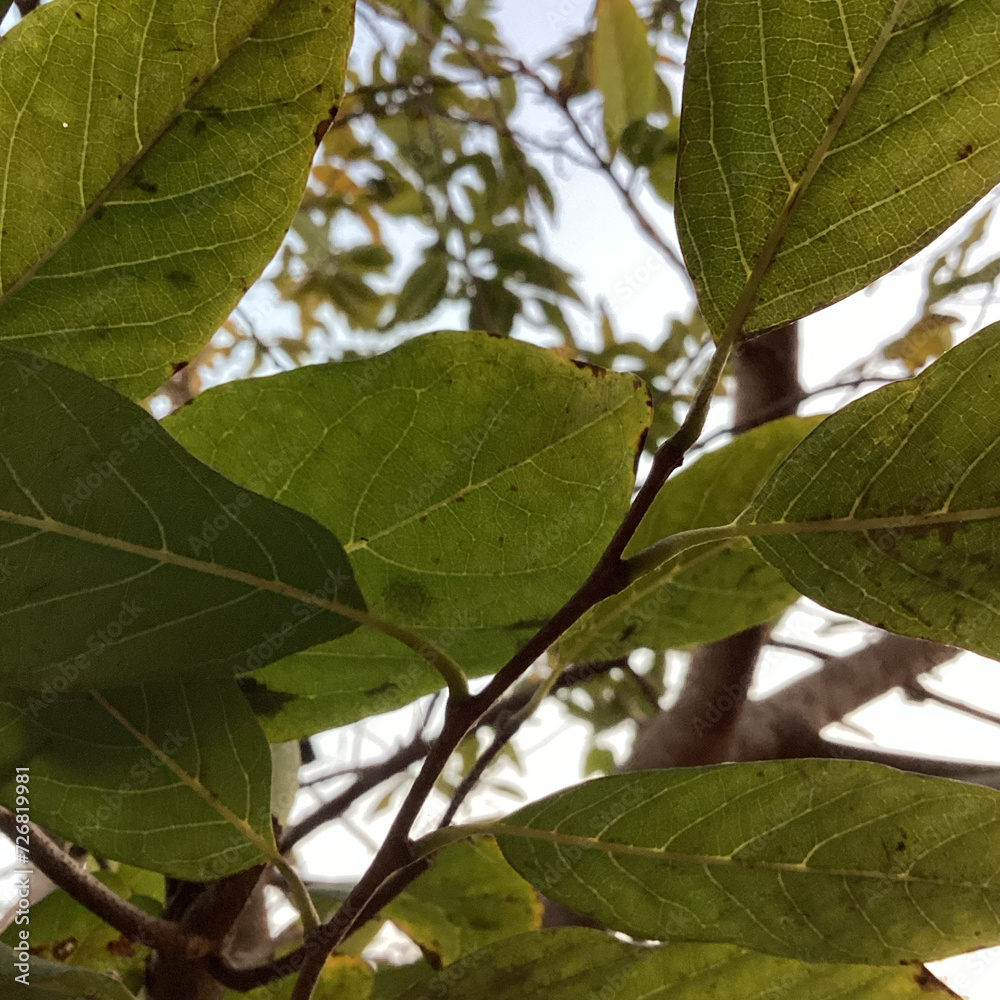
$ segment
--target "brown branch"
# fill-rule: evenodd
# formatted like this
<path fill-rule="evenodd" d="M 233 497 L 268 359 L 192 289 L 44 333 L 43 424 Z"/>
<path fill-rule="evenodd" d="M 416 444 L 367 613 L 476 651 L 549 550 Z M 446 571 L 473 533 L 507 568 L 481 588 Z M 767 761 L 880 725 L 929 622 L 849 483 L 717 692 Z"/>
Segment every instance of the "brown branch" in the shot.
<path fill-rule="evenodd" d="M 52 881 L 78 902 L 130 940 L 164 952 L 182 955 L 194 960 L 208 954 L 215 945 L 206 937 L 190 933 L 176 923 L 152 916 L 116 894 L 75 862 L 63 851 L 35 824 L 29 822 L 30 856 L 34 864 Z M 19 822 L 15 814 L 5 807 L 0 806 L 0 830 L 13 842 Z"/>
<path fill-rule="evenodd" d="M 778 690 L 762 703 L 779 706 L 784 712 L 798 716 L 816 732 L 897 686 L 906 687 L 916 677 L 952 659 L 960 652 L 957 648 L 885 632 L 880 638 L 859 650 L 842 656 L 828 658 L 818 670 Z"/>
<path fill-rule="evenodd" d="M 212 942 L 212 954 L 223 954 L 231 942 L 231 932 L 246 910 L 251 922 L 263 931 L 268 948 L 265 954 L 270 954 L 270 939 L 267 929 L 263 887 L 267 865 L 260 864 L 234 874 L 205 883 L 167 880 L 171 889 L 164 912 L 166 917 L 176 920 L 186 933 L 206 938 Z M 146 994 L 150 1000 L 223 1000 L 225 991 L 215 979 L 205 959 L 193 960 L 179 954 L 157 951 L 147 963 Z"/>
<path fill-rule="evenodd" d="M 949 697 L 928 687 L 915 678 L 908 684 L 903 686 L 904 693 L 912 700 L 919 701 L 930 700 L 943 706 L 963 713 L 993 725 L 1000 725 L 1000 715 L 983 710 L 960 700 Z"/>
<path fill-rule="evenodd" d="M 322 804 L 312 813 L 286 830 L 280 840 L 279 848 L 283 854 L 323 824 L 339 817 L 360 797 L 384 781 L 404 771 L 414 763 L 426 756 L 429 746 L 422 738 L 418 738 L 401 747 L 383 762 L 356 769 L 355 780 L 349 788 Z"/>

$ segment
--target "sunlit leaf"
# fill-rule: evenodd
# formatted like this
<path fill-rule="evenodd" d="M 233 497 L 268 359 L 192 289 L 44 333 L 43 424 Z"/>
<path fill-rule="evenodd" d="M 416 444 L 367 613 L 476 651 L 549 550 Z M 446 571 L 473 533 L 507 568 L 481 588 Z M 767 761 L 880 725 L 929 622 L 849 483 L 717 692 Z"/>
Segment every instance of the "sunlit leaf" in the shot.
<path fill-rule="evenodd" d="M 806 315 L 863 287 L 928 244 L 1000 181 L 1000 117 L 991 113 L 1000 82 L 996 53 L 1000 32 L 1000 11 L 992 0 L 945 3 L 932 0 L 700 0 L 687 55 L 679 161 L 677 218 L 680 239 L 707 321 L 719 335 L 737 312 L 741 295 L 750 312 L 743 329 L 757 331 Z"/>
<path fill-rule="evenodd" d="M 678 557 L 639 579 L 624 591 L 596 605 L 558 642 L 557 651 L 565 661 L 611 659 L 641 647 L 662 649 L 715 640 L 776 617 L 796 598 L 796 591 L 743 539 L 731 539 L 686 550 Z M 666 536 L 693 528 L 728 523 L 737 517 L 772 472 L 821 418 L 789 417 L 752 429 L 722 448 L 703 456 L 664 485 L 626 549 L 628 557 Z"/>
<path fill-rule="evenodd" d="M 656 99 L 656 76 L 654 68 L 654 53 L 647 40 L 647 27 L 630 0 L 596 0 L 596 25 L 592 45 L 594 85 L 603 93 L 605 134 L 612 150 L 616 149 L 623 131 L 630 122 L 644 118 L 653 109 Z"/>
<path fill-rule="evenodd" d="M 833 961 L 882 965 L 936 959 L 1000 943 L 1000 888 L 995 884 L 996 852 L 1000 847 L 1000 794 L 991 789 L 943 779 L 921 777 L 863 761 L 803 760 L 737 764 L 643 772 L 597 779 L 534 802 L 503 820 L 473 827 L 494 833 L 508 861 L 543 894 L 610 927 L 639 938 L 720 942 L 812 962 Z"/>
<path fill-rule="evenodd" d="M 415 339 L 382 356 L 358 362 L 321 365 L 213 388 L 165 422 L 167 427 L 198 456 L 235 479 L 298 508 L 339 533 L 374 613 L 411 627 L 453 654 L 472 674 L 497 669 L 584 580 L 626 511 L 634 480 L 634 461 L 649 415 L 647 390 L 636 377 L 577 365 L 551 352 L 521 342 L 468 333 L 442 333 Z M 261 707 L 272 697 L 268 734 L 274 740 L 304 735 L 280 724 L 281 715 L 300 711 L 284 696 L 300 692 L 344 721 L 403 704 L 441 682 L 394 641 L 368 636 L 362 628 L 350 643 L 324 645 L 253 676 L 250 694 Z M 298 718 L 310 733 L 334 724 L 328 715 L 307 713 Z M 221 433 L 238 424 L 239 434 Z"/>
<path fill-rule="evenodd" d="M 445 995 L 450 1000 L 578 1000 L 582 997 L 599 997 L 603 1000 L 759 1000 L 844 1000 L 923 1000 L 930 991 L 941 990 L 940 996 L 954 996 L 921 969 L 807 963 L 772 957 L 724 945 L 676 944 L 652 949 L 622 942 L 603 932 L 582 928 L 563 928 L 522 935 L 491 946 L 400 994 L 399 1000 L 434 1000 Z"/>
<path fill-rule="evenodd" d="M 820 425 L 772 476 L 740 521 L 758 550 L 802 593 L 835 610 L 903 634 L 938 640 L 1000 657 L 1000 609 L 997 605 L 997 578 L 1000 571 L 1000 411 L 995 403 L 1000 379 L 1000 323 L 982 331 L 944 355 L 918 377 L 888 385 L 847 406 Z"/>
<path fill-rule="evenodd" d="M 146 396 L 170 375 L 170 363 L 188 359 L 208 339 L 274 254 L 297 209 L 316 144 L 340 95 L 352 30 L 353 4 L 346 0 L 190 0 L 169 5 L 147 0 L 111 5 L 94 0 L 56 0 L 39 8 L 6 36 L 0 74 L 0 144 L 6 151 L 0 202 L 0 339 L 86 371 L 132 396 Z"/>

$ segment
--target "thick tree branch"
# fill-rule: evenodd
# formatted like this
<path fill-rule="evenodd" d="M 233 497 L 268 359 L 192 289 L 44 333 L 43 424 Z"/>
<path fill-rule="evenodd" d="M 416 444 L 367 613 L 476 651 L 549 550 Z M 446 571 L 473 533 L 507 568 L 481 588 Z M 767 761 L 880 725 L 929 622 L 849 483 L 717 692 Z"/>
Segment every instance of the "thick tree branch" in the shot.
<path fill-rule="evenodd" d="M 895 687 L 908 687 L 914 678 L 954 658 L 962 651 L 953 647 L 885 632 L 875 641 L 855 652 L 827 659 L 819 669 L 778 690 L 762 703 L 776 705 L 787 713 L 797 715 L 816 732 Z"/>
<path fill-rule="evenodd" d="M 212 942 L 211 955 L 222 953 L 233 928 L 252 899 L 262 908 L 265 899 L 259 890 L 267 867 L 262 864 L 204 884 L 169 880 L 173 890 L 168 899 L 164 915 L 175 919 L 188 934 L 208 939 Z M 157 951 L 147 965 L 146 992 L 150 1000 L 223 1000 L 225 991 L 212 974 L 205 959 L 195 960 L 171 952 Z"/>
<path fill-rule="evenodd" d="M 207 955 L 215 945 L 208 936 L 189 932 L 176 923 L 150 915 L 114 893 L 65 853 L 38 826 L 29 823 L 30 855 L 33 862 L 45 875 L 75 900 L 113 927 L 130 940 L 161 951 L 181 955 L 190 960 Z M 14 813 L 0 805 L 0 830 L 13 842 L 18 821 Z"/>

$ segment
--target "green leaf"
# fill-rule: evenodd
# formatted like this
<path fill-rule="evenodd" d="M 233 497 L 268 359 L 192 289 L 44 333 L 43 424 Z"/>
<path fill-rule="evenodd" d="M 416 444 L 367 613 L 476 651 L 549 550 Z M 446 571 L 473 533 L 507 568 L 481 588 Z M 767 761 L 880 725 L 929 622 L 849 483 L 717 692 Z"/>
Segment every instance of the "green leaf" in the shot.
<path fill-rule="evenodd" d="M 354 5 L 347 0 L 193 0 L 166 5 L 146 0 L 110 7 L 95 0 L 57 0 L 40 8 L 5 36 L 0 81 L 0 140 L 6 164 L 0 189 L 0 339 L 84 370 L 132 396 L 146 396 L 170 375 L 170 363 L 190 357 L 207 339 L 270 260 L 295 214 L 320 131 L 341 94 Z"/>
<path fill-rule="evenodd" d="M 982 111 L 993 104 L 1000 85 L 1000 63 L 995 59 L 1000 12 L 991 0 L 944 3 L 933 0 L 817 0 L 805 5 L 797 0 L 703 0 L 698 4 L 688 51 L 678 171 L 678 232 L 704 315 L 717 335 L 734 322 L 750 333 L 795 319 L 859 290 L 927 245 L 1000 181 L 1000 118 Z"/>
<path fill-rule="evenodd" d="M 408 965 L 397 966 L 382 964 L 376 966 L 372 993 L 369 1000 L 397 1000 L 406 989 L 433 976 L 436 971 L 426 960 L 422 960 Z"/>
<path fill-rule="evenodd" d="M 676 944 L 652 949 L 624 943 L 603 932 L 582 928 L 562 928 L 521 935 L 491 946 L 403 993 L 398 1000 L 482 1000 L 578 1000 L 582 997 L 598 997 L 602 1000 L 739 1000 L 840 1000 L 922 1000 L 935 981 L 921 969 L 807 963 L 761 955 L 729 946 L 694 944 Z"/>
<path fill-rule="evenodd" d="M 596 25 L 592 45 L 594 84 L 603 93 L 605 133 L 612 153 L 616 150 L 623 131 L 634 120 L 643 119 L 653 110 L 656 100 L 657 79 L 654 67 L 654 54 L 647 39 L 647 27 L 630 0 L 596 0 Z"/>
<path fill-rule="evenodd" d="M 285 826 L 299 790 L 298 772 L 302 764 L 302 757 L 298 740 L 282 742 L 272 742 L 270 747 L 271 763 L 271 772 L 270 811 L 280 824 Z"/>
<path fill-rule="evenodd" d="M 100 694 L 66 694 L 47 704 L 29 693 L 5 691 L 0 699 L 0 732 L 4 735 L 0 774 L 11 775 L 15 765 L 31 767 L 31 814 L 34 821 L 97 854 L 184 879 L 206 881 L 239 871 L 276 854 L 270 818 L 270 752 L 262 731 L 233 681 L 222 683 L 157 688 L 133 687 Z M 0 785 L 0 799 L 10 806 L 15 796 L 13 776 Z"/>
<path fill-rule="evenodd" d="M 353 630 L 356 623 L 340 613 L 363 616 L 364 605 L 341 545 L 327 530 L 301 514 L 249 493 L 201 464 L 175 442 L 145 410 L 85 376 L 39 358 L 0 348 L 0 578 L 0 647 L 15 652 L 0 663 L 0 685 L 33 689 L 53 696 L 72 687 L 103 687 L 152 681 L 174 683 L 186 677 L 224 677 Z"/>
<path fill-rule="evenodd" d="M 677 558 L 638 579 L 624 591 L 598 604 L 561 638 L 556 648 L 563 661 L 616 658 L 642 646 L 659 650 L 715 640 L 777 617 L 797 596 L 795 590 L 744 539 L 736 538 L 687 549 Z M 664 485 L 626 548 L 627 557 L 670 535 L 697 527 L 726 524 L 735 519 L 785 457 L 822 418 L 787 417 L 753 429 L 723 447 L 704 456 Z"/>
<path fill-rule="evenodd" d="M 888 385 L 845 407 L 821 424 L 775 473 L 740 520 L 738 528 L 752 535 L 753 544 L 800 592 L 833 609 L 899 633 L 950 643 L 994 657 L 1000 656 L 1000 613 L 996 599 L 1000 552 L 1000 450 L 1000 413 L 996 405 L 996 386 L 1000 384 L 1000 327 L 997 323 L 948 352 L 916 378 Z"/>
<path fill-rule="evenodd" d="M 240 678 L 239 683 L 272 743 L 296 739 L 392 710 L 442 688 L 442 677 L 428 662 L 401 643 L 375 630 L 363 627 L 335 642 L 316 645 Z M 531 635 L 537 625 L 460 630 L 452 628 L 436 635 L 471 676 L 494 672 L 501 667 Z"/>
<path fill-rule="evenodd" d="M 438 855 L 432 868 L 423 874 L 383 909 L 384 915 L 390 919 L 428 954 L 433 955 L 441 965 L 447 965 L 467 954 L 493 942 L 541 926 L 542 905 L 534 889 L 509 866 L 493 839 L 479 838 L 451 845 Z"/>
<path fill-rule="evenodd" d="M 495 336 L 508 336 L 513 328 L 514 320 L 521 310 L 523 304 L 520 297 L 506 288 L 502 279 L 486 280 L 479 279 L 475 282 L 473 295 L 470 302 L 469 325 Z"/>
<path fill-rule="evenodd" d="M 473 675 L 497 669 L 583 582 L 627 510 L 634 479 L 633 462 L 649 417 L 648 391 L 637 377 L 576 365 L 555 353 L 522 342 L 469 333 L 441 333 L 414 339 L 384 355 L 363 361 L 322 365 L 212 388 L 164 423 L 183 445 L 227 475 L 307 513 L 340 534 L 374 614 L 412 628 L 449 652 Z M 362 636 L 363 628 L 351 642 L 327 644 L 254 676 L 268 689 L 252 695 L 262 702 L 272 695 L 272 740 L 301 734 L 275 720 L 290 708 L 284 693 L 304 692 L 317 706 L 341 697 L 336 722 L 399 706 L 439 682 L 392 640 Z M 335 723 L 305 710 L 311 732 Z M 238 424 L 239 435 L 220 432 Z M 378 706 L 366 706 L 365 690 Z M 371 671 L 365 657 L 377 658 Z"/>
<path fill-rule="evenodd" d="M 713 941 L 804 960 L 889 964 L 937 959 L 1000 943 L 1000 890 L 995 881 L 995 856 L 1000 847 L 1000 795 L 995 790 L 942 779 L 921 777 L 866 762 L 805 759 L 633 773 L 592 780 L 529 805 L 500 822 L 477 824 L 464 830 L 493 833 L 509 862 L 543 894 L 608 926 L 638 938 Z"/>
<path fill-rule="evenodd" d="M 27 1000 L 62 1000 L 67 997 L 73 1000 L 134 1000 L 133 995 L 121 983 L 92 971 L 17 953 L 4 944 L 0 944 L 0 982 L 17 984 L 13 989 L 18 997 L 22 996 Z M 19 962 L 22 956 L 28 958 L 26 963 Z M 29 965 L 28 969 L 21 968 L 22 964 Z M 26 976 L 22 981 L 17 976 Z"/>
<path fill-rule="evenodd" d="M 447 254 L 439 252 L 431 252 L 412 272 L 398 295 L 392 320 L 394 324 L 410 322 L 423 318 L 437 307 L 445 295 L 449 275 Z"/>
<path fill-rule="evenodd" d="M 59 888 L 32 905 L 30 912 L 30 941 L 33 955 L 104 973 L 112 973 L 132 991 L 137 992 L 143 985 L 145 978 L 145 962 L 150 952 L 148 948 L 134 944 Z M 97 871 L 93 876 L 124 899 L 128 899 L 158 916 L 163 908 L 149 893 L 163 897 L 163 876 L 120 865 L 119 871 Z M 21 927 L 15 923 L 10 925 L 0 939 L 0 943 L 12 947 L 18 943 Z"/>

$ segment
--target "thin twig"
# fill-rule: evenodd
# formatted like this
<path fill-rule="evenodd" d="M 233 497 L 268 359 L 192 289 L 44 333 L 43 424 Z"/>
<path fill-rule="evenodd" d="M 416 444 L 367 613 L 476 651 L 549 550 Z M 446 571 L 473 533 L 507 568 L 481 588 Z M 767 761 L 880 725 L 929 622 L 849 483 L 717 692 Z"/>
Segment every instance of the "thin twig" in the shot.
<path fill-rule="evenodd" d="M 360 797 L 384 781 L 404 771 L 427 754 L 429 745 L 423 738 L 419 738 L 403 746 L 382 762 L 357 769 L 354 783 L 344 791 L 321 805 L 312 813 L 299 822 L 289 827 L 282 836 L 279 847 L 284 854 L 320 826 L 339 817 Z"/>
<path fill-rule="evenodd" d="M 177 923 L 152 916 L 116 894 L 78 864 L 62 850 L 35 824 L 29 822 L 30 855 L 33 862 L 49 879 L 75 900 L 130 940 L 158 950 L 183 955 L 192 960 L 202 958 L 211 952 L 216 945 L 207 938 L 190 934 Z M 13 841 L 20 822 L 12 811 L 0 805 L 0 830 Z"/>
<path fill-rule="evenodd" d="M 811 656 L 821 660 L 829 660 L 835 658 L 835 654 L 807 645 L 789 641 L 771 638 L 767 641 L 766 645 L 772 647 L 789 650 Z"/>
<path fill-rule="evenodd" d="M 904 687 L 905 693 L 913 700 L 921 701 L 929 700 L 994 725 L 1000 725 L 1000 715 L 983 710 L 967 703 L 950 697 L 934 690 L 918 679 L 914 679 L 910 684 Z"/>
<path fill-rule="evenodd" d="M 899 377 L 873 376 L 829 384 L 777 400 L 762 411 L 755 424 L 746 423 L 720 429 L 700 440 L 692 451 L 700 451 L 714 441 L 724 436 L 737 435 L 780 413 L 791 403 L 800 403 L 819 395 L 834 391 L 861 387 L 866 384 L 888 384 L 900 381 Z"/>

